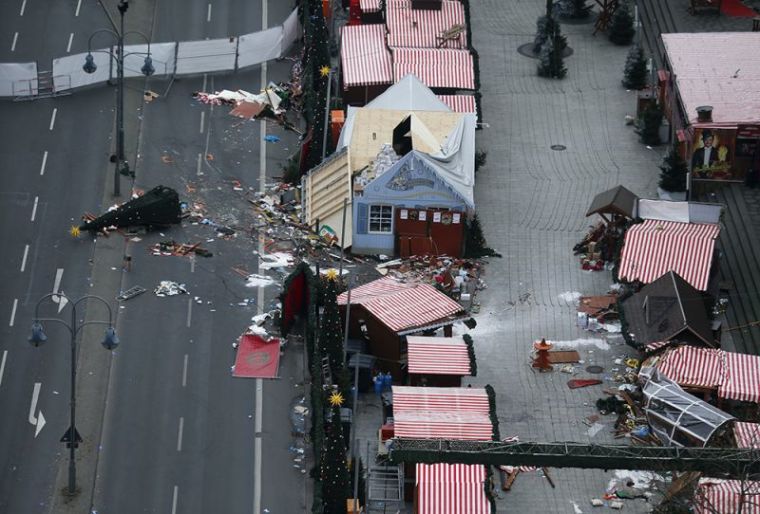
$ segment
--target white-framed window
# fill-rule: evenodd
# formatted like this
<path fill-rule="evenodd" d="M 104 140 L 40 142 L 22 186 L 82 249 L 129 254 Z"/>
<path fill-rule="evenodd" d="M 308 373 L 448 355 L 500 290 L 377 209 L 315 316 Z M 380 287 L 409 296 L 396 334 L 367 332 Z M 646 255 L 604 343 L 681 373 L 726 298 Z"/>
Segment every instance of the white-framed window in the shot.
<path fill-rule="evenodd" d="M 389 205 L 370 205 L 369 210 L 369 216 L 368 233 L 392 233 L 393 207 Z"/>

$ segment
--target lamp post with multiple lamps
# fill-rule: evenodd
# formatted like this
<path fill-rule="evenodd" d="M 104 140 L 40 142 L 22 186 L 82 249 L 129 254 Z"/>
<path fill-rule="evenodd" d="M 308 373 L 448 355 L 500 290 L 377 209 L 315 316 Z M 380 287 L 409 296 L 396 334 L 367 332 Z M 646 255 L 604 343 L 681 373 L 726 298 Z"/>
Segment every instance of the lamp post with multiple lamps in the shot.
<path fill-rule="evenodd" d="M 120 0 L 118 7 L 120 15 L 120 28 L 118 32 L 108 29 L 101 29 L 92 33 L 88 40 L 88 51 L 83 68 L 86 73 L 91 74 L 97 70 L 91 47 L 92 39 L 96 34 L 106 32 L 115 37 L 117 41 L 117 51 L 116 55 L 109 50 L 96 50 L 95 52 L 107 53 L 117 63 L 117 144 L 115 160 L 114 181 L 114 196 L 120 196 L 120 174 L 131 176 L 130 168 L 125 156 L 124 145 L 124 58 L 130 55 L 145 55 L 144 63 L 141 69 L 142 74 L 149 77 L 155 72 L 150 55 L 150 39 L 139 31 L 124 32 L 124 17 L 129 5 L 129 0 Z M 148 46 L 147 52 L 131 52 L 124 55 L 124 37 L 129 34 L 137 34 L 145 40 Z"/>
<path fill-rule="evenodd" d="M 77 336 L 83 327 L 94 324 L 107 325 L 102 344 L 107 350 L 114 350 L 120 343 L 113 326 L 112 311 L 110 306 L 103 298 L 93 295 L 86 295 L 72 302 L 64 293 L 49 293 L 41 298 L 36 304 L 34 319 L 31 329 L 31 335 L 27 340 L 35 347 L 39 347 L 49 339 L 43 329 L 42 322 L 56 322 L 62 324 L 69 330 L 70 336 L 71 368 L 70 415 L 70 426 L 68 434 L 68 442 L 70 450 L 68 485 L 67 494 L 72 496 L 76 494 L 76 478 L 75 451 L 77 444 L 75 424 L 76 402 L 76 392 Z M 105 305 L 108 310 L 108 321 L 84 321 L 77 324 L 77 307 L 83 300 L 94 299 Z M 57 304 L 65 299 L 67 303 L 71 302 L 71 324 L 62 319 L 54 318 L 39 318 L 39 304 L 48 299 L 57 299 Z"/>

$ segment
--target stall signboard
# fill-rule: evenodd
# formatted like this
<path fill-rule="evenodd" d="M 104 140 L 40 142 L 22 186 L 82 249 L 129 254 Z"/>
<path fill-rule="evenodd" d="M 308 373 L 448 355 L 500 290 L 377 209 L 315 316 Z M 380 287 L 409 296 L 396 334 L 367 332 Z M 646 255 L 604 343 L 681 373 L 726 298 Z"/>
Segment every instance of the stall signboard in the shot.
<path fill-rule="evenodd" d="M 737 170 L 734 164 L 737 127 L 696 127 L 694 131 L 694 136 L 690 161 L 693 180 L 740 181 L 744 180 L 744 173 Z"/>

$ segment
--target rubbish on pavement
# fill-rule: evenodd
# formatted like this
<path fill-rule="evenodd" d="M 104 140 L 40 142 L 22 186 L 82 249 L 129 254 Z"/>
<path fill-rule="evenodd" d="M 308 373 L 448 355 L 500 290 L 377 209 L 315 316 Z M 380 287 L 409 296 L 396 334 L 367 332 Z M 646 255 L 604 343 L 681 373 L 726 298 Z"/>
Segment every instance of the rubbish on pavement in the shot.
<path fill-rule="evenodd" d="M 603 500 L 597 498 L 593 498 L 592 500 L 591 498 L 591 505 L 595 507 L 599 507 L 604 505 L 604 504 Z"/>
<path fill-rule="evenodd" d="M 171 240 L 167 240 L 154 244 L 152 247 L 152 254 L 157 256 L 160 255 L 185 256 L 193 254 L 204 257 L 209 257 L 213 256 L 212 252 L 200 247 L 200 242 L 193 244 L 181 244 Z"/>
<path fill-rule="evenodd" d="M 160 297 L 173 296 L 183 294 L 188 294 L 184 284 L 179 284 L 173 281 L 161 281 L 154 291 L 155 295 Z"/>
<path fill-rule="evenodd" d="M 124 301 L 128 300 L 145 292 L 147 290 L 140 286 L 134 286 L 129 289 L 125 291 L 123 291 L 116 297 L 117 301 Z"/>
<path fill-rule="evenodd" d="M 594 385 L 602 384 L 602 381 L 597 379 L 572 379 L 567 382 L 567 384 L 570 389 L 574 389 L 586 387 Z"/>

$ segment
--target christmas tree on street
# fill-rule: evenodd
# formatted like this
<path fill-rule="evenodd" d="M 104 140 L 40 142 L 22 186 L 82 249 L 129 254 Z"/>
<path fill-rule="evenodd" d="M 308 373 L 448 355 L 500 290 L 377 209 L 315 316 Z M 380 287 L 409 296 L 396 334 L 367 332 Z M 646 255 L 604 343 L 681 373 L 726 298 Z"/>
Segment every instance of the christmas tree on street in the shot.
<path fill-rule="evenodd" d="M 635 34 L 634 19 L 627 1 L 622 1 L 612 15 L 610 24 L 608 28 L 608 36 L 611 42 L 618 45 L 627 45 L 631 43 Z"/>
<path fill-rule="evenodd" d="M 592 6 L 587 4 L 587 0 L 559 0 L 557 3 L 555 8 L 560 18 L 581 20 L 582 19 L 587 19 L 590 15 Z"/>
<path fill-rule="evenodd" d="M 539 55 L 543 47 L 556 31 L 559 24 L 555 17 L 554 17 L 552 0 L 547 0 L 546 9 L 546 14 L 537 19 L 537 31 L 534 39 L 533 48 L 533 52 Z"/>
<path fill-rule="evenodd" d="M 564 64 L 563 52 L 567 46 L 566 37 L 560 34 L 559 24 L 557 24 L 556 30 L 552 37 L 544 44 L 539 57 L 538 72 L 539 76 L 551 78 L 565 78 L 567 70 Z"/>
<path fill-rule="evenodd" d="M 662 124 L 663 114 L 661 109 L 658 106 L 654 105 L 647 108 L 643 113 L 641 123 L 642 121 L 642 127 L 640 136 L 641 142 L 647 145 L 654 146 L 661 144 L 660 134 L 660 128 Z"/>
<path fill-rule="evenodd" d="M 340 377 L 344 376 L 343 349 L 344 329 L 337 303 L 338 289 L 338 271 L 334 269 L 329 269 L 326 274 L 324 281 L 323 310 L 319 335 L 319 345 L 323 356 L 329 357 L 331 370 L 334 377 Z"/>
<path fill-rule="evenodd" d="M 346 448 L 342 428 L 339 411 L 342 398 L 337 398 L 338 393 L 334 393 L 330 398 L 332 406 L 330 419 L 325 422 L 325 437 L 322 456 L 320 477 L 322 482 L 323 500 L 323 514 L 346 514 L 346 501 L 349 497 L 349 480 L 346 455 Z"/>
<path fill-rule="evenodd" d="M 623 85 L 628 89 L 640 90 L 645 88 L 648 84 L 648 80 L 647 61 L 645 57 L 643 49 L 640 44 L 635 44 L 630 50 L 627 57 L 624 70 L 624 77 L 622 81 Z"/>
<path fill-rule="evenodd" d="M 674 144 L 669 150 L 660 167 L 661 171 L 659 183 L 659 187 L 664 190 L 670 192 L 681 192 L 686 191 L 686 178 L 688 171 L 688 165 L 679 153 L 677 145 Z"/>

